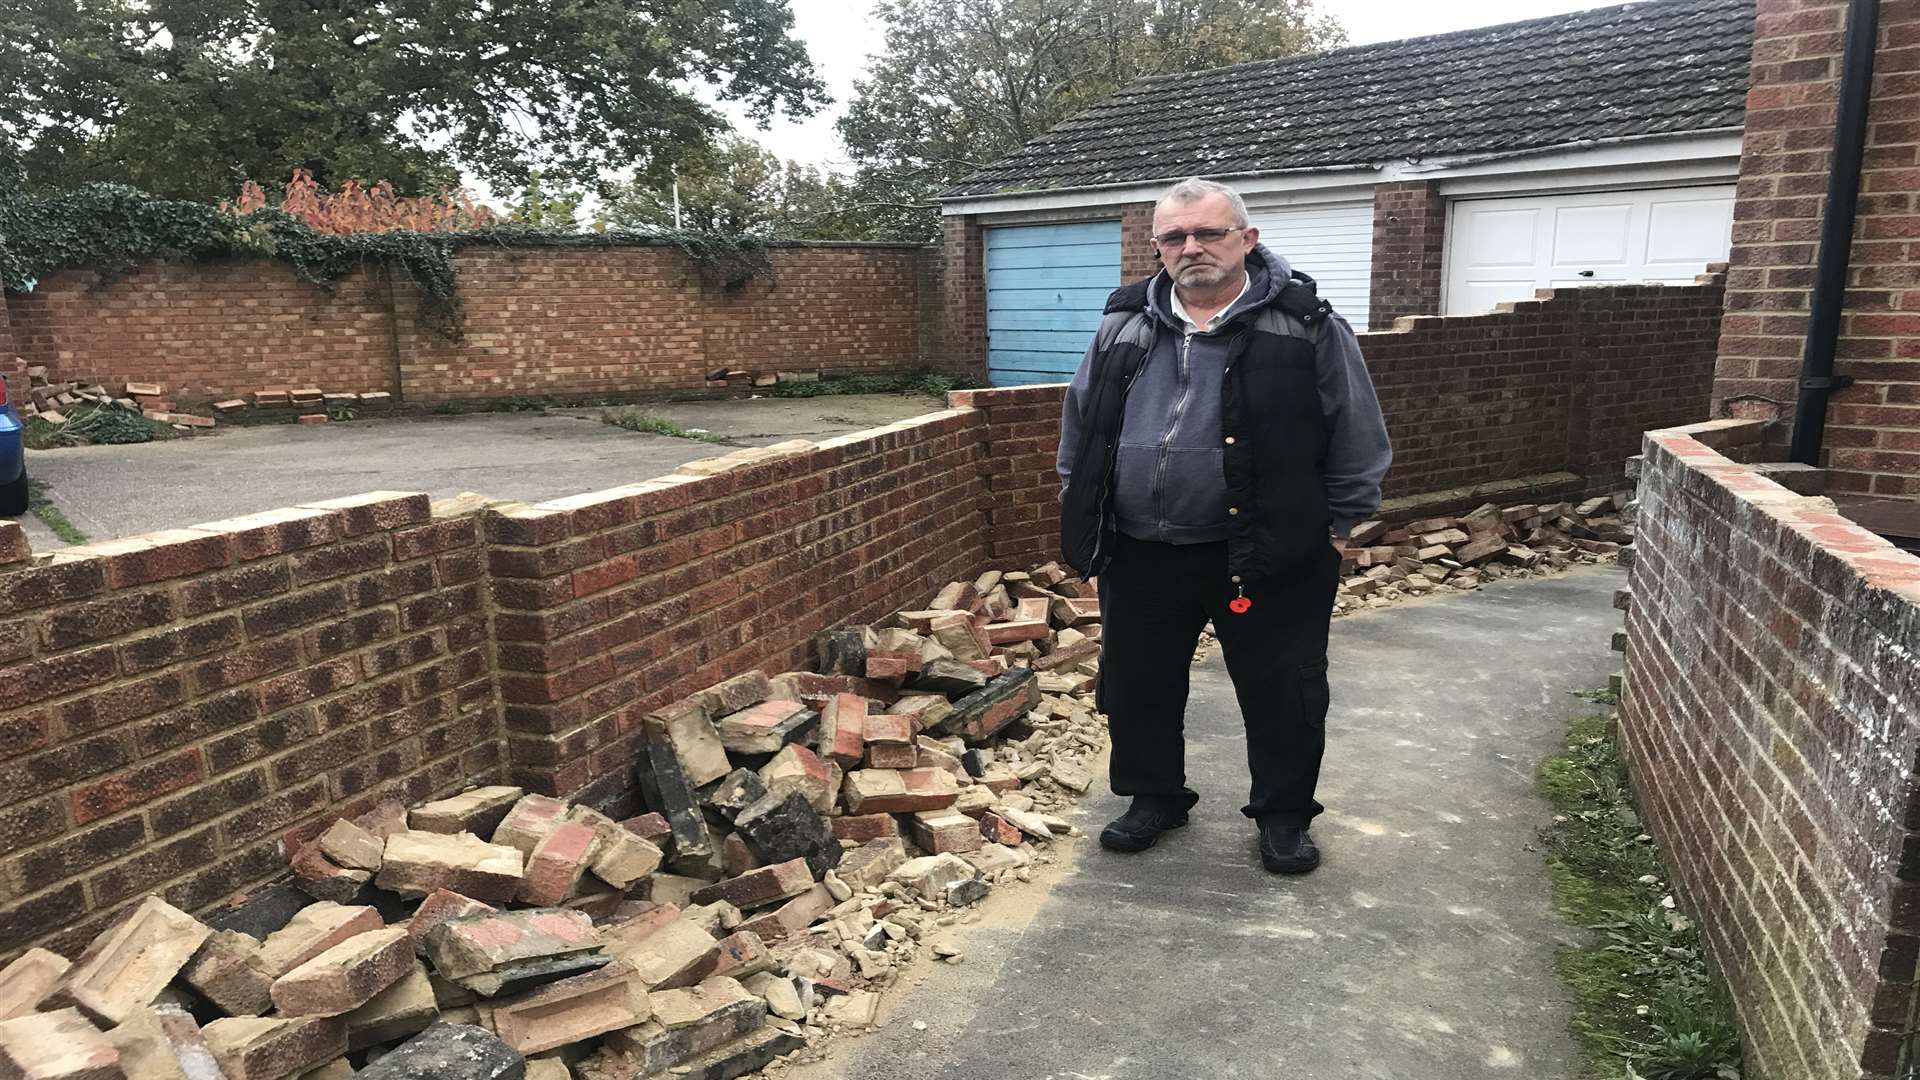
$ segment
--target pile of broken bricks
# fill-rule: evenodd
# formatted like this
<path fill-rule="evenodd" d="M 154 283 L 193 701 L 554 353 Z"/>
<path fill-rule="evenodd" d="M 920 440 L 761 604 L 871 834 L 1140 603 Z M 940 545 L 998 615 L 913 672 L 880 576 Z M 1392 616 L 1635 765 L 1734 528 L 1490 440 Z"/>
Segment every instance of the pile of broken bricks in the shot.
<path fill-rule="evenodd" d="M 109 409 L 138 413 L 150 420 L 166 423 L 183 432 L 216 426 L 213 418 L 173 411 L 173 403 L 165 398 L 163 384 L 126 383 L 121 394 L 115 395 L 104 385 L 50 381 L 49 369 L 39 365 L 28 365 L 17 357 L 9 381 L 17 410 L 23 419 L 37 416 L 49 424 L 63 425 L 73 418 L 69 413 L 83 409 Z"/>
<path fill-rule="evenodd" d="M 1621 492 L 1573 503 L 1522 504 L 1502 508 L 1489 503 L 1465 515 L 1428 518 L 1393 527 L 1381 521 L 1363 522 L 1352 529 L 1334 614 L 1384 606 L 1402 598 L 1455 590 L 1472 590 L 1486 581 L 1559 572 L 1577 564 L 1607 562 L 1633 541 L 1631 493 Z"/>
<path fill-rule="evenodd" d="M 340 407 L 354 408 L 393 405 L 393 396 L 385 391 L 367 392 L 327 391 L 319 387 L 268 386 L 255 390 L 251 395 L 232 398 L 214 402 L 213 407 L 220 415 L 233 416 L 258 409 L 262 414 L 280 410 L 290 410 L 299 424 L 322 424 L 330 421 L 329 410 Z"/>
<path fill-rule="evenodd" d="M 900 612 L 878 625 L 830 629 L 815 640 L 819 671 L 743 674 L 647 715 L 639 775 L 651 811 L 625 820 L 509 786 L 483 787 L 409 809 L 392 800 L 331 824 L 291 855 L 292 877 L 202 921 L 151 895 L 71 962 L 34 948 L 0 971 L 0 1075 L 50 1080 L 343 1080 L 521 1080 L 637 1080 L 655 1075 L 724 1080 L 788 1059 L 836 1031 L 865 1031 L 876 1023 L 881 991 L 920 953 L 959 963 L 962 951 L 940 937 L 997 885 L 1026 880 L 1051 857 L 1043 844 L 1075 830 L 1051 812 L 1091 785 L 1105 726 L 1090 708 L 1101 626 L 1092 587 L 1051 566 L 949 584 L 925 608 Z"/>

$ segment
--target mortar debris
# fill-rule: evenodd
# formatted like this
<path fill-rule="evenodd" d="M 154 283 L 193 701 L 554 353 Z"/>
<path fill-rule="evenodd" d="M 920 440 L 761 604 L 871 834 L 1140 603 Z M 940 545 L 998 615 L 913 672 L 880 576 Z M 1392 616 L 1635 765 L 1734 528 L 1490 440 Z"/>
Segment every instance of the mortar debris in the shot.
<path fill-rule="evenodd" d="M 290 875 L 202 921 L 151 895 L 74 962 L 33 949 L 0 973 L 0 1056 L 27 1069 L 78 1049 L 93 1059 L 216 1061 L 228 1078 L 415 1076 L 491 1080 L 522 1068 L 535 1080 L 630 1080 L 657 1075 L 732 1076 L 818 1058 L 824 1040 L 874 1030 L 886 995 L 915 960 L 964 962 L 952 931 L 979 918 L 977 905 L 994 891 L 1026 882 L 1080 831 L 1063 816 L 1094 783 L 1107 729 L 1093 705 L 1101 625 L 1095 587 L 1051 563 L 1030 571 L 992 571 L 872 625 L 836 627 L 815 636 L 813 671 L 744 673 L 644 715 L 635 766 L 647 811 L 622 818 L 508 785 L 483 786 L 409 808 L 389 796 L 290 840 Z"/>

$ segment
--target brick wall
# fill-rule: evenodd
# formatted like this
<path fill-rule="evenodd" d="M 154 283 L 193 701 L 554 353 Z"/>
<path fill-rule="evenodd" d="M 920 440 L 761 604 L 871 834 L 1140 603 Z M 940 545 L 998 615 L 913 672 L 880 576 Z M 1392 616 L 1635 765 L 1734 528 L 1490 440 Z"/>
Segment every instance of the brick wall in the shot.
<path fill-rule="evenodd" d="M 984 255 L 984 232 L 976 215 L 956 215 L 943 218 L 943 279 L 945 294 L 943 327 L 946 352 L 954 371 L 985 380 L 987 369 L 986 302 Z"/>
<path fill-rule="evenodd" d="M 1843 0 L 1759 0 L 1724 328 L 1712 415 L 1792 416 L 1832 145 L 1845 8 Z M 1920 497 L 1920 270 L 1920 0 L 1885 0 L 1880 5 L 1880 37 L 1837 370 L 1856 377 L 1857 385 L 1833 395 L 1825 443 L 1833 490 Z M 1774 432 L 1782 446 L 1788 424 Z"/>
<path fill-rule="evenodd" d="M 1121 221 L 1121 280 L 1124 285 L 1151 276 L 1161 270 L 1160 262 L 1151 242 L 1154 202 L 1144 202 L 1123 205 Z"/>
<path fill-rule="evenodd" d="M 1428 180 L 1377 184 L 1374 189 L 1371 278 L 1368 325 L 1386 328 L 1399 316 L 1439 314 L 1442 303 L 1441 289 L 1446 215 L 1446 205 L 1437 183 Z"/>
<path fill-rule="evenodd" d="M 43 940 L 71 955 L 132 899 L 154 890 L 185 909 L 203 908 L 283 867 L 280 839 L 309 835 L 343 808 L 356 811 L 381 789 L 419 800 L 501 772 L 478 531 L 472 516 L 433 521 L 425 496 L 378 493 L 122 540 L 90 544 L 34 560 L 10 522 L 0 538 L 0 902 L 0 954 Z"/>
<path fill-rule="evenodd" d="M 731 292 L 703 285 L 683 255 L 667 247 L 466 249 L 456 258 L 464 337 L 453 343 L 419 323 L 419 292 L 379 268 L 350 275 L 328 290 L 300 282 L 286 264 L 264 261 L 190 265 L 155 262 L 103 284 L 90 272 L 63 272 L 8 300 L 16 346 L 31 362 L 50 364 L 68 379 L 165 382 L 175 400 L 202 401 L 275 385 L 355 391 L 384 390 L 412 402 L 538 394 L 653 393 L 702 389 L 707 372 L 721 368 L 901 374 L 927 365 L 940 336 L 929 331 L 924 249 L 898 245 L 820 245 L 772 249 L 772 271 Z"/>
<path fill-rule="evenodd" d="M 330 390 L 397 392 L 389 284 L 384 272 L 352 274 L 329 291 L 299 280 L 286 263 L 263 261 L 187 265 L 154 260 L 135 272 L 102 283 L 92 271 L 61 271 L 38 283 L 32 293 L 7 295 L 16 347 L 31 363 L 48 365 L 66 379 L 95 380 L 116 388 L 129 380 L 165 383 L 175 400 L 202 401 L 272 385 L 321 386 Z"/>
<path fill-rule="evenodd" d="M 1723 421 L 1647 435 L 1631 586 L 1622 733 L 1647 825 L 1669 853 L 1668 864 L 1732 992 L 1746 1041 L 1748 1073 L 1757 1080 L 1883 1080 L 1909 1075 L 1911 1048 L 1902 1056 L 1920 942 L 1920 805 L 1915 802 L 1914 764 L 1920 730 L 1920 561 L 1839 517 L 1826 499 L 1797 496 L 1705 444 L 1744 456 L 1759 448 L 1758 423 Z"/>
<path fill-rule="evenodd" d="M 0 364 L 10 365 L 15 355 L 16 348 L 12 331 L 8 298 L 4 291 L 0 291 Z"/>
<path fill-rule="evenodd" d="M 1394 443 L 1396 460 L 1385 487 L 1389 498 L 1554 472 L 1576 473 L 1585 488 L 1604 489 L 1617 483 L 1619 464 L 1635 452 L 1641 431 L 1697 419 L 1709 394 L 1723 288 L 1718 276 L 1692 286 L 1624 285 L 1552 290 L 1550 298 L 1507 304 L 1501 312 L 1470 316 L 1419 316 L 1390 331 L 1359 334 Z"/>
<path fill-rule="evenodd" d="M 988 391 L 957 391 L 948 393 L 951 406 L 976 410 L 982 422 L 985 442 L 992 450 L 982 464 L 987 480 L 987 498 L 983 507 L 986 555 L 996 565 L 1034 565 L 1059 558 L 1058 475 L 1056 466 L 1063 394 L 1058 385 L 1004 388 Z"/>
<path fill-rule="evenodd" d="M 976 412 L 949 410 L 784 455 L 749 449 L 718 460 L 735 466 L 706 476 L 679 475 L 489 516 L 487 528 L 500 642 L 500 678 L 512 780 L 548 794 L 574 794 L 597 801 L 620 797 L 645 712 L 756 666 L 772 673 L 805 667 L 811 634 L 834 623 L 865 621 L 928 598 L 949 580 L 977 575 L 986 562 L 984 428 Z"/>

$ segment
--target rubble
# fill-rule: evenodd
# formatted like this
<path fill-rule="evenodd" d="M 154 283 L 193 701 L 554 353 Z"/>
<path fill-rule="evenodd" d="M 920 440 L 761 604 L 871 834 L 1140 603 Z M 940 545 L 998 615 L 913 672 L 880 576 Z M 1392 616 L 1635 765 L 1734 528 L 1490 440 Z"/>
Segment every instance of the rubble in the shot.
<path fill-rule="evenodd" d="M 53 953 L 31 952 L 0 972 L 0 1008 L 31 1022 L 14 1042 L 0 1029 L 0 1052 L 32 1042 L 47 1024 L 79 1025 L 61 1046 L 102 1046 L 160 1077 L 194 1045 L 232 1080 L 312 1080 L 428 1076 L 467 1080 L 629 1080 L 657 1075 L 730 1078 L 769 1065 L 833 1031 L 870 1028 L 882 994 L 937 931 L 965 919 L 996 884 L 1023 878 L 1072 827 L 1054 815 L 1089 785 L 1106 735 L 1091 698 L 1098 667 L 1098 604 L 1087 585 L 1051 566 L 949 584 L 931 602 L 869 626 L 837 627 L 816 642 L 820 671 L 744 673 L 646 714 L 636 765 L 647 813 L 625 819 L 507 785 L 484 786 L 407 809 L 391 799 L 356 817 L 320 823 L 288 857 L 291 882 L 207 926 L 153 898 L 99 938 L 70 970 Z M 135 955 L 108 981 L 99 977 L 136 937 Z"/>

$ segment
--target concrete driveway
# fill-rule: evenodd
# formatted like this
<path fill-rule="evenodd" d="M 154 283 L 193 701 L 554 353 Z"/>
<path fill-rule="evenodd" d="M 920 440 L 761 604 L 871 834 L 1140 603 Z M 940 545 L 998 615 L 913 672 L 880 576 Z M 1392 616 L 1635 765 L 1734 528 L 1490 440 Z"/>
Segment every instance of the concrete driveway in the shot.
<path fill-rule="evenodd" d="M 963 966 L 937 965 L 916 988 L 890 998 L 877 1034 L 833 1044 L 824 1061 L 791 1070 L 784 1080 L 1570 1080 L 1579 1074 L 1566 992 L 1553 973 L 1556 951 L 1583 938 L 1550 912 L 1548 877 L 1533 836 L 1553 810 L 1532 791 L 1536 763 L 1562 747 L 1568 719 L 1592 711 L 1571 693 L 1604 685 L 1617 660 L 1606 643 L 1620 621 L 1610 599 L 1624 575 L 1609 566 L 1549 579 L 1500 582 L 1475 592 L 1360 613 L 1334 622 L 1330 658 L 1334 697 L 1321 799 L 1330 808 L 1313 829 L 1326 854 L 1322 869 L 1302 878 L 1277 878 L 1260 868 L 1253 826 L 1238 814 L 1248 786 L 1241 718 L 1218 651 L 1195 667 L 1187 719 L 1189 783 L 1203 796 L 1190 825 L 1142 855 L 1116 855 L 1083 838 L 1071 870 L 1016 924 L 991 917 L 946 934 L 965 954 Z M 1126 805 L 1100 786 L 1075 820 L 1091 833 Z"/>
<path fill-rule="evenodd" d="M 469 491 L 500 498 L 535 501 L 632 483 L 665 473 L 684 462 L 725 453 L 730 447 L 696 440 L 637 433 L 600 422 L 600 408 L 541 413 L 501 413 L 367 420 L 312 426 L 229 427 L 209 436 L 146 444 L 66 448 L 29 454 L 30 474 L 45 484 L 55 505 L 91 540 L 116 538 L 371 490 L 423 491 L 438 499 Z M 941 399 L 918 395 L 850 395 L 797 399 L 774 398 L 647 404 L 645 412 L 726 437 L 734 446 L 763 445 L 795 438 L 822 439 L 945 408 Z M 37 552 L 66 546 L 32 514 L 21 519 Z"/>

